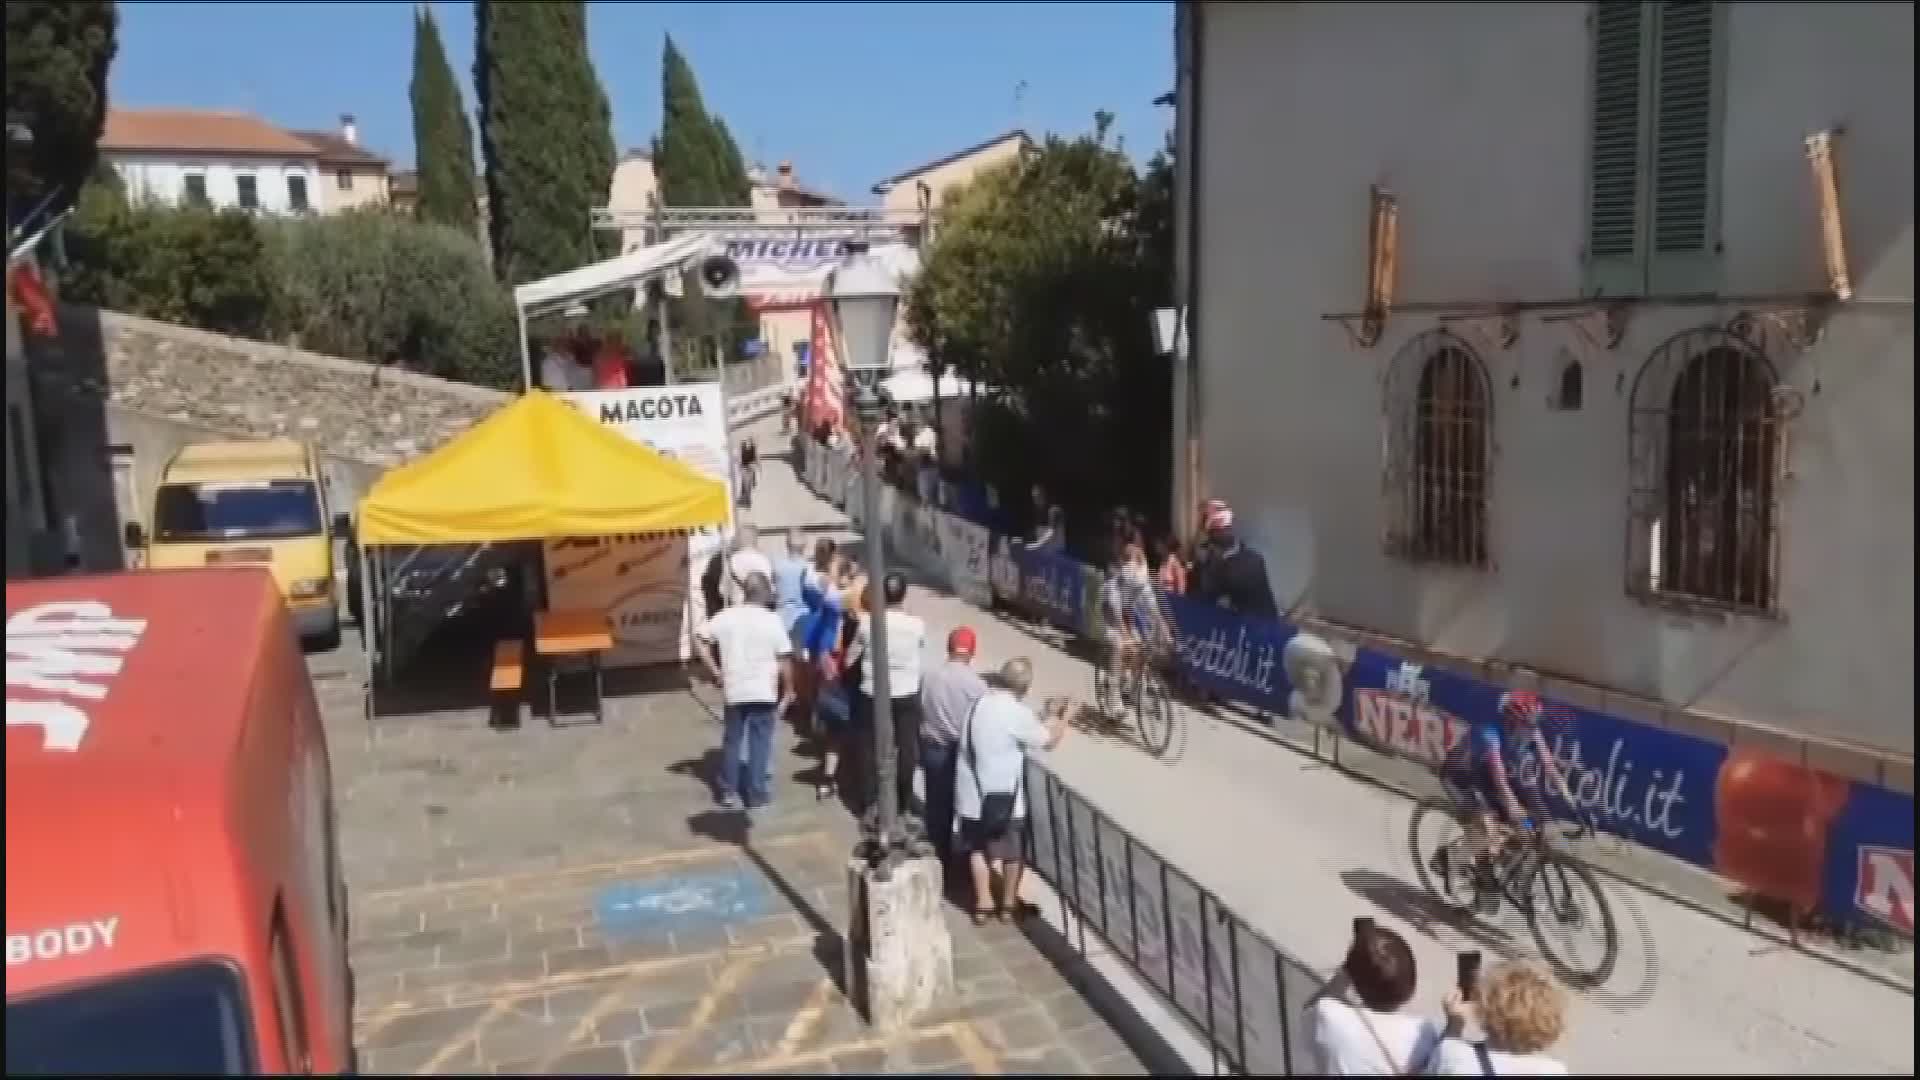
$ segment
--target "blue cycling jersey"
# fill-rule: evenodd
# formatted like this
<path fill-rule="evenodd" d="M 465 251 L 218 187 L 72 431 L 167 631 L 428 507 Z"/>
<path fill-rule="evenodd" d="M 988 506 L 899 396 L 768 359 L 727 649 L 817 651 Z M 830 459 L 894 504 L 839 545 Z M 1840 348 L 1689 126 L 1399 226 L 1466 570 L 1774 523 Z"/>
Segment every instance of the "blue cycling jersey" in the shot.
<path fill-rule="evenodd" d="M 1450 753 L 1447 765 L 1449 771 L 1470 776 L 1477 781 L 1490 782 L 1493 774 L 1490 763 L 1497 758 L 1507 770 L 1511 772 L 1512 764 L 1506 753 L 1509 747 L 1503 725 L 1497 721 L 1482 721 L 1472 725 L 1458 746 Z"/>

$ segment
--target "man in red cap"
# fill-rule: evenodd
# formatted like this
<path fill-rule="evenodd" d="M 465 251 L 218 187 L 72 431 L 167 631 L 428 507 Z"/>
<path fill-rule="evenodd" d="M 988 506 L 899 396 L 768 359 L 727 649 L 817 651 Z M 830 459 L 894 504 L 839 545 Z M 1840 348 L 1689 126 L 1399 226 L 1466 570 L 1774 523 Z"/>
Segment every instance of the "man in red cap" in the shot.
<path fill-rule="evenodd" d="M 968 626 L 956 627 L 947 638 L 947 662 L 923 673 L 921 686 L 922 722 L 920 734 L 920 760 L 923 772 L 925 820 L 929 841 L 935 846 L 950 876 L 956 863 L 952 859 L 953 811 L 956 749 L 971 711 L 988 689 L 983 679 L 971 666 L 977 650 L 977 634 Z"/>

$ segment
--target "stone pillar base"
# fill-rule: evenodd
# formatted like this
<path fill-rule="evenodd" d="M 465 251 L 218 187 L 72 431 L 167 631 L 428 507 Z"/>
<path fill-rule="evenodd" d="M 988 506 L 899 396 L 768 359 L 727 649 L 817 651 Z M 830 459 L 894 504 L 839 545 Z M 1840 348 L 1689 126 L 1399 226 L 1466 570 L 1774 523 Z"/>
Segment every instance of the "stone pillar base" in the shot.
<path fill-rule="evenodd" d="M 845 961 L 849 997 L 874 1028 L 883 1032 L 898 1031 L 953 992 L 952 943 L 944 916 L 942 867 L 937 857 L 913 857 L 895 866 L 884 880 L 860 858 L 848 860 L 850 915 Z"/>

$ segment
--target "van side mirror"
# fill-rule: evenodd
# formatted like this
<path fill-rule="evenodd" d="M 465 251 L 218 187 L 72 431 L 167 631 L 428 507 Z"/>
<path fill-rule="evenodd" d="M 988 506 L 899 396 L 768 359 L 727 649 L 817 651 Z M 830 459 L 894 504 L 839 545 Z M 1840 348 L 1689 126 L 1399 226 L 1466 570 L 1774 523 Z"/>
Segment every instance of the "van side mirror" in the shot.
<path fill-rule="evenodd" d="M 339 512 L 333 515 L 332 531 L 338 536 L 345 536 L 351 534 L 352 526 L 350 514 L 346 512 Z"/>
<path fill-rule="evenodd" d="M 142 527 L 138 522 L 127 522 L 124 527 L 123 535 L 124 545 L 130 549 L 140 549 L 146 547 L 146 536 Z"/>

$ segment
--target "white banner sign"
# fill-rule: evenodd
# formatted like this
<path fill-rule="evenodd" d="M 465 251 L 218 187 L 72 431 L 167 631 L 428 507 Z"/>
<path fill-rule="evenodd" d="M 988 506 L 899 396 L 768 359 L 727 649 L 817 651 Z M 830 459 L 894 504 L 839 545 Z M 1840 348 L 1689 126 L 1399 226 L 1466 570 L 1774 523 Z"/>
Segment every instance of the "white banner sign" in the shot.
<path fill-rule="evenodd" d="M 690 658 L 692 621 L 697 617 L 698 578 L 710 557 L 722 547 L 733 518 L 730 454 L 723 396 L 717 383 L 678 386 L 578 392 L 563 395 L 570 403 L 603 424 L 720 482 L 728 492 L 728 519 L 724 527 L 706 527 L 689 534 L 653 534 L 549 541 L 545 547 L 548 604 L 555 609 L 592 609 L 609 611 L 616 645 L 605 663 L 617 667 L 683 661 Z"/>
<path fill-rule="evenodd" d="M 984 527 L 955 515 L 936 511 L 934 513 L 948 580 L 955 593 L 966 602 L 984 608 L 991 605 L 993 597 L 990 567 L 991 533 Z"/>

